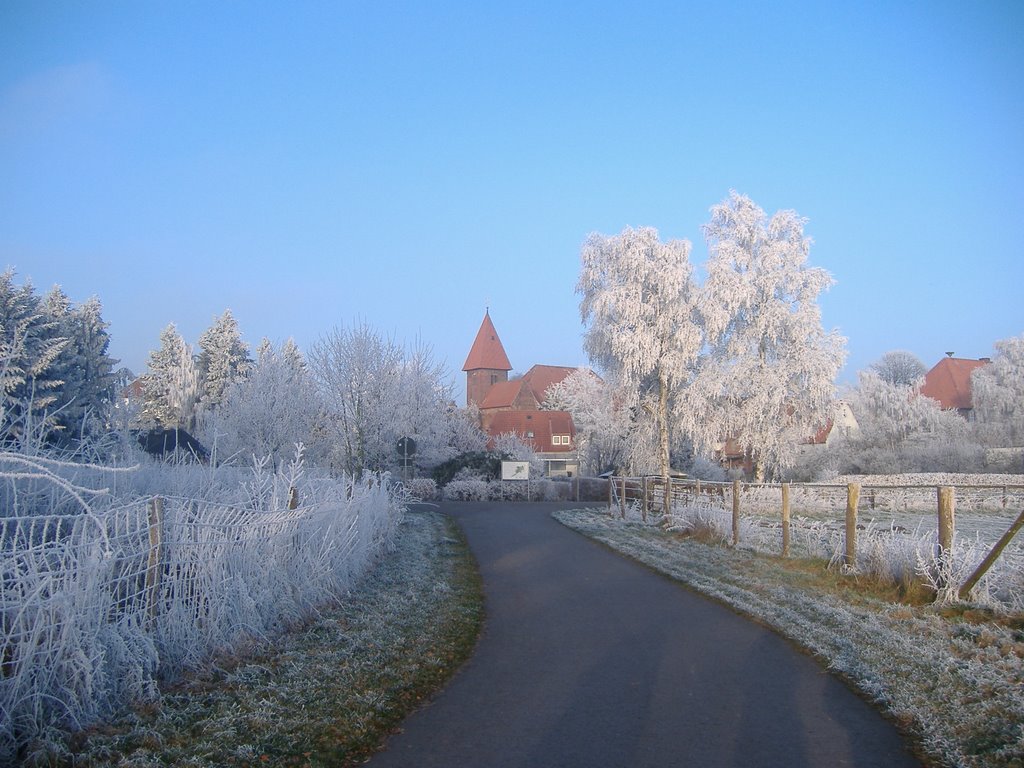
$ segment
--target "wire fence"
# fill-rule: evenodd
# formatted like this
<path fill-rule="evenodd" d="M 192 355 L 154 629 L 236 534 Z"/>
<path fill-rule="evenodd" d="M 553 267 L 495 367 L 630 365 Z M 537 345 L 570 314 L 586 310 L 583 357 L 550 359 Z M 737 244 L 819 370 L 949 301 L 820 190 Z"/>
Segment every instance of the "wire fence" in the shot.
<path fill-rule="evenodd" d="M 23 515 L 0 518 L 0 764 L 50 728 L 78 728 L 100 720 L 130 703 L 156 699 L 158 682 L 173 680 L 185 669 L 266 638 L 310 616 L 316 606 L 345 593 L 373 559 L 392 539 L 402 509 L 391 488 L 378 478 L 323 486 L 301 507 L 295 493 L 288 494 L 289 504 L 233 505 L 181 497 L 152 497 L 95 511 L 93 505 L 78 514 Z"/>
<path fill-rule="evenodd" d="M 1024 609 L 1024 546 L 1013 537 L 1024 522 L 1024 484 L 964 484 L 953 486 L 870 484 L 772 484 L 722 483 L 662 477 L 613 477 L 609 483 L 609 512 L 623 519 L 637 519 L 687 531 L 705 531 L 732 545 L 783 556 L 822 558 L 850 570 L 904 582 L 912 574 L 925 581 L 945 601 L 968 596 L 1003 608 Z"/>

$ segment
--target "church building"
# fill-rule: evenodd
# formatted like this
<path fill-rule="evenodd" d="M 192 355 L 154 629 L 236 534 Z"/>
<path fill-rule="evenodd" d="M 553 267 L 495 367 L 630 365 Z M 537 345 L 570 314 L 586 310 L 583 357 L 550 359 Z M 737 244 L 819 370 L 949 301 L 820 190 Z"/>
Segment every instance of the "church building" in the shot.
<path fill-rule="evenodd" d="M 507 433 L 514 433 L 531 447 L 545 462 L 547 476 L 577 476 L 579 464 L 575 441 L 575 429 L 569 412 L 544 410 L 547 388 L 560 382 L 576 369 L 572 367 L 535 365 L 523 376 L 509 380 L 511 365 L 487 311 L 463 367 L 466 374 L 467 406 L 477 406 L 480 416 L 480 427 L 492 439 Z"/>

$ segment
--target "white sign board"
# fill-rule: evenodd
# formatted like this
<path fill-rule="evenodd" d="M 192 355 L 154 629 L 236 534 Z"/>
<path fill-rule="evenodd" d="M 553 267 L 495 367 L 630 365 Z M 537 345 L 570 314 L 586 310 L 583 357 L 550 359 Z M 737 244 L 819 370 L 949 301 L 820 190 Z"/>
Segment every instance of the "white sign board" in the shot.
<path fill-rule="evenodd" d="M 503 481 L 508 480 L 529 480 L 529 472 L 530 466 L 528 461 L 502 461 L 501 472 L 501 478 Z"/>

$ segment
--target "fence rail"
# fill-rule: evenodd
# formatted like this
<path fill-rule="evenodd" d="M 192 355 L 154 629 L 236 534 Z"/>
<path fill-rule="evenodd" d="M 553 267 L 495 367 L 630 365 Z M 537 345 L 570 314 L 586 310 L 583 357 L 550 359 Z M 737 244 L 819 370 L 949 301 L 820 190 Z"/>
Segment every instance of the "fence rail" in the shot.
<path fill-rule="evenodd" d="M 665 525 L 713 526 L 736 547 L 749 538 L 752 547 L 789 557 L 798 539 L 802 554 L 818 554 L 856 570 L 868 558 L 879 559 L 878 538 L 889 538 L 887 546 L 905 549 L 904 558 L 921 557 L 922 543 L 932 545 L 925 555 L 936 564 L 935 585 L 965 597 L 1002 556 L 1013 589 L 1024 590 L 1024 548 L 1010 546 L 1013 537 L 1024 525 L 1024 485 L 892 485 L 849 483 L 845 484 L 749 484 L 736 481 L 725 483 L 676 478 L 615 476 L 608 481 L 609 513 L 623 517 L 634 513 L 645 521 L 656 515 Z M 969 574 L 956 572 L 952 561 L 958 557 L 957 567 L 963 572 L 965 558 L 971 560 Z M 967 557 L 953 554 L 958 546 L 971 549 Z M 916 543 L 917 549 L 908 548 L 908 542 Z"/>

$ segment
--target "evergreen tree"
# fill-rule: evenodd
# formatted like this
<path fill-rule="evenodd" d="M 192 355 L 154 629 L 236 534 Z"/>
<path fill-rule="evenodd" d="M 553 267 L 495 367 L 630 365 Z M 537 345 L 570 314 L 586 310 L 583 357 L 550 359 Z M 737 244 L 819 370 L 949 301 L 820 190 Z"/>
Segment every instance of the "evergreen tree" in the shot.
<path fill-rule="evenodd" d="M 19 287 L 14 284 L 13 269 L 0 274 L 0 435 L 6 438 L 19 438 L 28 434 L 46 434 L 46 413 L 57 402 L 62 381 L 57 375 L 55 363 L 70 342 L 69 337 L 60 335 L 60 326 L 45 309 L 29 283 Z"/>
<path fill-rule="evenodd" d="M 200 381 L 201 401 L 204 409 L 214 409 L 221 403 L 226 387 L 243 377 L 251 368 L 247 345 L 242 341 L 238 325 L 229 308 L 199 337 L 198 344 L 200 350 L 198 359 L 197 372 Z"/>
<path fill-rule="evenodd" d="M 104 429 L 113 396 L 113 366 L 117 361 L 108 356 L 109 338 L 106 330 L 109 325 L 102 319 L 102 307 L 98 299 L 92 298 L 79 307 L 74 307 L 58 285 L 43 300 L 43 308 L 55 325 L 60 336 L 69 340 L 53 363 L 53 375 L 62 382 L 51 407 L 56 424 L 66 440 L 97 433 Z"/>
<path fill-rule="evenodd" d="M 194 430 L 196 415 L 196 407 L 199 397 L 198 378 L 191 350 L 172 323 L 165 328 L 160 337 L 161 345 L 159 349 L 151 352 L 148 362 L 148 372 L 143 377 L 143 405 L 140 419 L 145 425 Z"/>

